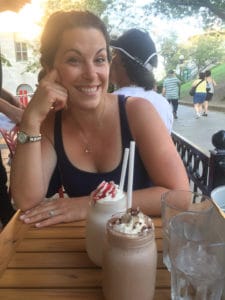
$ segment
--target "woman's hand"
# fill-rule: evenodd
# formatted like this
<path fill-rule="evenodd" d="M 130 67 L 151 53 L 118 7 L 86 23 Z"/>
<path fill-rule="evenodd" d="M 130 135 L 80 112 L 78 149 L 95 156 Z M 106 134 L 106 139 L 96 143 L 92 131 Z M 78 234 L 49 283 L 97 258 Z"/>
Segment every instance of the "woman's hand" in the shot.
<path fill-rule="evenodd" d="M 50 110 L 54 109 L 55 111 L 60 110 L 66 106 L 68 95 L 67 91 L 60 83 L 59 76 L 57 70 L 54 69 L 48 73 L 40 82 L 35 92 L 24 113 L 22 123 L 30 123 L 29 120 L 34 124 L 42 124 Z"/>
<path fill-rule="evenodd" d="M 87 195 L 86 197 L 72 198 L 63 198 L 44 200 L 38 205 L 32 209 L 26 211 L 20 215 L 20 220 L 28 224 L 33 224 L 37 227 L 44 227 L 56 224 L 63 223 L 71 222 L 81 220 L 86 218 L 88 208 L 89 198 Z"/>

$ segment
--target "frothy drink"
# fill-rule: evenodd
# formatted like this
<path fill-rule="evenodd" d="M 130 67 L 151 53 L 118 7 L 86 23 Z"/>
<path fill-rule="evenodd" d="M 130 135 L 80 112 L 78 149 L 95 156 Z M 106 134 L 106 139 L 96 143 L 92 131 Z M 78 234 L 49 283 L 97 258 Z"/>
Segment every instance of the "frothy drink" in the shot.
<path fill-rule="evenodd" d="M 109 182 L 103 181 L 91 195 L 90 206 L 87 219 L 86 240 L 86 249 L 89 257 L 97 266 L 102 266 L 103 245 L 105 236 L 106 226 L 107 221 L 117 212 L 126 210 L 126 196 L 113 181 Z"/>
<path fill-rule="evenodd" d="M 127 213 L 113 216 L 107 223 L 107 233 L 104 247 L 103 262 L 103 292 L 106 300 L 135 300 L 139 299 L 144 300 L 150 300 L 154 298 L 157 258 L 157 251 L 154 232 L 154 225 L 149 217 L 140 212 L 139 210 L 129 209 Z"/>

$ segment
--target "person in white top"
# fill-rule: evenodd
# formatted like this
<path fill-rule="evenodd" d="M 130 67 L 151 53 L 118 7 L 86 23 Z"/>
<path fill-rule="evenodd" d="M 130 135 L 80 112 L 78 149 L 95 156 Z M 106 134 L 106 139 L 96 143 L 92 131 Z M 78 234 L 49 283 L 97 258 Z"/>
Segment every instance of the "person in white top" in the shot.
<path fill-rule="evenodd" d="M 152 71 L 154 66 L 155 68 L 158 62 L 155 44 L 147 32 L 137 29 L 131 29 L 127 31 L 116 40 L 111 40 L 110 44 L 113 50 L 112 53 L 112 59 L 110 71 L 110 81 L 117 89 L 112 93 L 118 94 L 122 94 L 126 96 L 132 96 L 144 98 L 151 102 L 161 117 L 170 133 L 172 132 L 173 118 L 172 109 L 165 97 L 155 91 L 156 82 Z"/>

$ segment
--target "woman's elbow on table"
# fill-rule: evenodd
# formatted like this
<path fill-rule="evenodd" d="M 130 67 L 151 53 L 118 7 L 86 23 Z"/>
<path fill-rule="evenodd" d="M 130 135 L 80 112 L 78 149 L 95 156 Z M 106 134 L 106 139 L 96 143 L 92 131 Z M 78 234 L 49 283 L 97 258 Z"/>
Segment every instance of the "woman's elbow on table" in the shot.
<path fill-rule="evenodd" d="M 36 195 L 35 197 L 34 193 L 32 196 L 32 193 L 26 194 L 26 192 L 24 192 L 16 190 L 12 190 L 11 193 L 12 198 L 14 203 L 16 207 L 16 209 L 20 209 L 21 211 L 25 211 L 31 209 L 39 204 L 43 199 L 42 195 Z"/>

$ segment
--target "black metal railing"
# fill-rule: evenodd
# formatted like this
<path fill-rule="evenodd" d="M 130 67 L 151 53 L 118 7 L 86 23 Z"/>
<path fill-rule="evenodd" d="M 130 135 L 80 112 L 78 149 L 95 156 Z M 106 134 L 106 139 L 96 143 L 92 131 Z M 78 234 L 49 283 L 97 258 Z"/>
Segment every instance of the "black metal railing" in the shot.
<path fill-rule="evenodd" d="M 200 192 L 207 195 L 210 195 L 212 189 L 216 187 L 221 185 L 225 185 L 225 149 L 216 149 L 212 151 L 208 154 L 198 147 L 180 135 L 172 131 L 172 138 L 177 149 L 181 157 L 186 168 L 187 173 L 189 178 L 190 184 L 191 189 L 195 192 Z"/>

